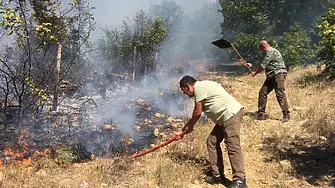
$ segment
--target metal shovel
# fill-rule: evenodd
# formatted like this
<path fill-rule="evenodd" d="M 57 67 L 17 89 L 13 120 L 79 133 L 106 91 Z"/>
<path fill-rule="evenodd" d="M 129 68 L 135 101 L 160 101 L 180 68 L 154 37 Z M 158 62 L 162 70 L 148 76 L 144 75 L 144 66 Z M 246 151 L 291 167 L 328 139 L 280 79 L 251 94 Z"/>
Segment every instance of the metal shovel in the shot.
<path fill-rule="evenodd" d="M 250 67 L 239 53 L 236 48 L 235 48 L 233 44 L 232 44 L 228 41 L 224 39 L 219 39 L 217 40 L 216 40 L 212 42 L 211 43 L 216 46 L 222 49 L 227 48 L 228 48 L 232 47 L 233 49 L 239 57 L 241 62 L 243 63 L 243 65 L 247 67 L 251 74 L 253 72 Z"/>

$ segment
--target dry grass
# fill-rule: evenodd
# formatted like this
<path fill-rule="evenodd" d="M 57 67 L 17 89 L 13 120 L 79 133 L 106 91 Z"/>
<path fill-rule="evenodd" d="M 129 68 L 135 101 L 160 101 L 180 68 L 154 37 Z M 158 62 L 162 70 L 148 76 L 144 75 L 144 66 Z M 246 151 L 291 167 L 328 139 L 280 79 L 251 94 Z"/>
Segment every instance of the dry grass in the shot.
<path fill-rule="evenodd" d="M 316 79 L 311 79 L 317 72 L 316 68 L 312 67 L 308 69 L 297 69 L 290 72 L 287 81 L 287 93 L 292 114 L 292 120 L 288 123 L 284 124 L 280 122 L 282 115 L 273 92 L 269 97 L 267 112 L 270 118 L 264 121 L 253 120 L 252 114 L 257 108 L 258 91 L 263 81 L 263 76 L 252 77 L 248 76 L 228 77 L 221 73 L 213 73 L 202 76 L 204 78 L 218 81 L 245 106 L 247 112 L 244 118 L 241 134 L 248 184 L 250 188 L 273 187 L 282 188 L 297 187 L 326 187 L 334 186 L 335 167 L 334 160 L 335 153 L 334 144 L 335 121 L 335 107 L 334 100 L 335 92 L 334 83 Z M 210 123 L 199 123 L 192 134 L 186 135 L 183 139 L 152 153 L 134 160 L 124 157 L 120 157 L 113 159 L 101 159 L 87 163 L 76 164 L 66 167 L 60 167 L 51 160 L 46 159 L 31 167 L 13 166 L 1 167 L 0 178 L 3 187 L 80 187 L 80 183 L 87 182 L 87 187 L 151 187 L 225 187 L 221 185 L 212 186 L 204 183 L 201 179 L 204 177 L 203 170 L 207 168 L 207 153 L 204 140 L 211 129 Z M 226 169 L 225 174 L 230 177 L 231 171 L 227 156 L 225 151 L 224 156 Z M 165 140 L 156 140 L 160 142 Z"/>

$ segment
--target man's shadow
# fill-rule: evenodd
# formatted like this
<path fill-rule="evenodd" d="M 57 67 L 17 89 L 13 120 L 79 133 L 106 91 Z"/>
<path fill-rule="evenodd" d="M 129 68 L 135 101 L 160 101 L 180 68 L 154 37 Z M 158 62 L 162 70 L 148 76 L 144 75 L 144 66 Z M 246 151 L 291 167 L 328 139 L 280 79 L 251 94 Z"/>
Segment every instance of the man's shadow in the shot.
<path fill-rule="evenodd" d="M 255 112 L 245 112 L 245 113 L 244 115 L 249 117 L 254 120 L 260 120 L 258 116 L 258 112 L 257 111 Z M 265 120 L 281 120 L 281 119 L 270 116 L 267 114 L 265 114 Z"/>
<path fill-rule="evenodd" d="M 207 176 L 211 176 L 213 175 L 210 167 L 210 162 L 204 157 L 197 158 L 197 157 L 191 155 L 178 152 L 174 152 L 168 154 L 170 158 L 176 162 L 181 161 L 187 161 L 188 163 L 192 163 L 202 168 L 202 173 Z M 226 178 L 223 178 L 220 183 L 216 183 L 219 184 L 221 184 L 225 186 L 225 187 L 229 187 L 232 185 L 232 181 Z"/>

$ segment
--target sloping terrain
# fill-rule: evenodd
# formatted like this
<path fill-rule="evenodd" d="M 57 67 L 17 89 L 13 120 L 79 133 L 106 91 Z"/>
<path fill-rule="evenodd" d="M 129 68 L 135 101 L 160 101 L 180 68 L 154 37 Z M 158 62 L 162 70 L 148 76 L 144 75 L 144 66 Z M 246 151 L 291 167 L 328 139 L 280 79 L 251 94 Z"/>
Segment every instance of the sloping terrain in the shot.
<path fill-rule="evenodd" d="M 334 100 L 335 92 L 334 83 L 324 78 L 316 76 L 319 72 L 315 67 L 304 69 L 300 68 L 292 71 L 288 74 L 287 87 L 287 93 L 291 112 L 292 120 L 287 123 L 281 123 L 282 114 L 273 92 L 269 97 L 267 111 L 269 118 L 264 121 L 254 120 L 254 113 L 257 109 L 258 91 L 264 79 L 263 74 L 253 78 L 248 75 L 241 76 L 235 75 L 228 75 L 220 71 L 207 73 L 200 76 L 200 79 L 208 79 L 218 81 L 239 101 L 245 106 L 245 114 L 241 131 L 242 145 L 244 154 L 248 185 L 252 188 L 278 187 L 335 187 L 335 104 Z M 127 156 L 120 156 L 113 159 L 97 159 L 91 162 L 75 164 L 68 166 L 60 166 L 48 159 L 44 159 L 30 167 L 18 166 L 5 166 L 1 168 L 0 177 L 2 187 L 104 187 L 218 187 L 225 187 L 225 185 L 209 185 L 202 181 L 208 166 L 205 139 L 211 129 L 212 123 L 206 120 L 201 120 L 192 134 L 187 135 L 182 139 L 145 156 L 135 159 L 131 159 Z M 231 179 L 231 171 L 226 151 L 224 155 L 225 163 L 225 174 Z M 166 140 L 169 137 L 158 137 L 157 144 Z M 179 129 L 178 128 L 166 134 L 174 135 Z M 183 125 L 178 123 L 179 128 Z"/>

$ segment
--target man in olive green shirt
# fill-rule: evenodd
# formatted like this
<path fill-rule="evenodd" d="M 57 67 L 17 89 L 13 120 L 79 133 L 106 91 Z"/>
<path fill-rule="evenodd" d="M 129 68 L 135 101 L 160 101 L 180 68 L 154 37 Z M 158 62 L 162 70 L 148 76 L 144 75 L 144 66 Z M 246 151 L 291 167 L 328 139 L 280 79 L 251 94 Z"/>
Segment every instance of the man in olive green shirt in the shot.
<path fill-rule="evenodd" d="M 226 92 L 226 90 L 218 83 L 211 81 L 198 81 L 190 76 L 184 76 L 180 81 L 180 87 L 183 93 L 194 99 L 195 105 L 191 119 L 188 121 L 182 129 L 187 134 L 192 132 L 195 124 L 199 119 L 203 111 L 215 124 L 216 124 L 207 138 L 207 146 L 211 168 L 213 175 L 205 178 L 205 181 L 209 183 L 227 183 L 227 180 L 224 175 L 222 152 L 220 145 L 220 143 L 224 140 L 228 153 L 233 175 L 233 188 L 246 188 L 247 186 L 245 176 L 243 157 L 240 142 L 240 128 L 244 112 L 243 107 L 236 99 Z"/>
<path fill-rule="evenodd" d="M 260 49 L 265 55 L 261 67 L 254 72 L 250 73 L 254 76 L 263 71 L 265 71 L 266 79 L 263 84 L 259 92 L 258 105 L 258 120 L 265 120 L 265 112 L 267 101 L 267 95 L 273 90 L 275 90 L 277 100 L 282 110 L 283 116 L 282 122 L 288 122 L 290 118 L 290 113 L 286 95 L 285 92 L 285 82 L 287 74 L 286 67 L 283 60 L 281 53 L 276 49 L 270 46 L 267 41 L 263 40 L 258 44 Z"/>

